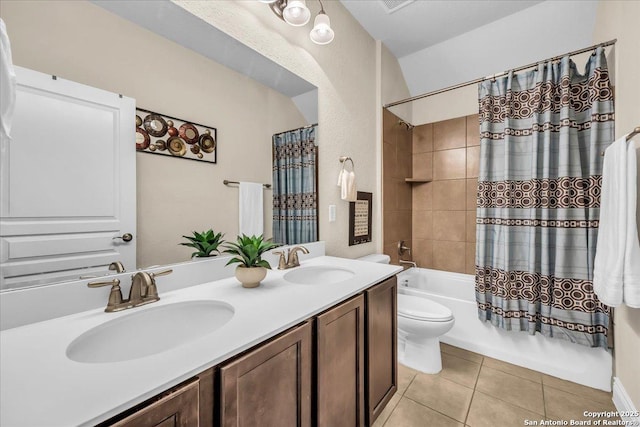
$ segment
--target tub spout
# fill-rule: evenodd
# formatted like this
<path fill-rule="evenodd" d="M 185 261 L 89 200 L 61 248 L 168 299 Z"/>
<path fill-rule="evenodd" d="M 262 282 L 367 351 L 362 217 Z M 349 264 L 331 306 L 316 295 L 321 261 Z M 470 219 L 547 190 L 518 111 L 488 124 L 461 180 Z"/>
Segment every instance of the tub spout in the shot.
<path fill-rule="evenodd" d="M 418 267 L 416 262 L 412 261 L 399 260 L 399 263 L 402 265 L 409 265 L 415 268 L 417 268 Z"/>

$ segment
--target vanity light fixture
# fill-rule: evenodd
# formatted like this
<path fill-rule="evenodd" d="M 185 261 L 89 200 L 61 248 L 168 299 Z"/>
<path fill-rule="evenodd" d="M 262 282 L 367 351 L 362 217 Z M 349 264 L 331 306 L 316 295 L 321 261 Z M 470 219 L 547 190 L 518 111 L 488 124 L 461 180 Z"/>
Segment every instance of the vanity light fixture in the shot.
<path fill-rule="evenodd" d="M 314 21 L 314 26 L 310 33 L 310 37 L 313 42 L 320 45 L 324 45 L 328 44 L 333 40 L 335 35 L 333 30 L 331 29 L 329 16 L 325 12 L 320 1 L 321 9 Z"/>
<path fill-rule="evenodd" d="M 269 5 L 274 14 L 284 21 L 293 26 L 304 26 L 309 22 L 311 15 L 311 11 L 307 8 L 305 0 L 258 0 Z M 320 11 L 314 21 L 314 26 L 310 33 L 310 37 L 313 42 L 320 45 L 324 45 L 328 44 L 334 39 L 335 33 L 331 28 L 329 16 L 325 12 L 323 7 L 322 0 L 317 0 L 320 4 Z"/>

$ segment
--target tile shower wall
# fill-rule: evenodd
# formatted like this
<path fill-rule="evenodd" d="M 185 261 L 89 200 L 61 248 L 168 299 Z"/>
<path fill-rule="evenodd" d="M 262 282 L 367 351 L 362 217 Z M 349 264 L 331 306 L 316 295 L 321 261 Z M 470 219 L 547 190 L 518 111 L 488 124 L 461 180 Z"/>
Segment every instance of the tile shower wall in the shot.
<path fill-rule="evenodd" d="M 412 190 L 412 231 L 413 257 L 420 267 L 463 273 L 474 274 L 475 254 L 475 226 L 477 182 L 480 146 L 478 115 L 462 117 L 418 126 L 414 128 L 412 145 L 413 157 L 412 167 L 413 177 L 431 179 L 428 183 L 414 183 Z"/>
<path fill-rule="evenodd" d="M 404 180 L 412 176 L 412 131 L 405 126 L 399 124 L 399 117 L 388 111 L 383 109 L 383 205 L 384 253 L 390 256 L 392 264 L 398 264 L 397 242 L 404 239 L 407 246 L 413 249 L 412 236 L 412 186 Z M 402 259 L 409 260 L 412 258 L 405 253 Z"/>

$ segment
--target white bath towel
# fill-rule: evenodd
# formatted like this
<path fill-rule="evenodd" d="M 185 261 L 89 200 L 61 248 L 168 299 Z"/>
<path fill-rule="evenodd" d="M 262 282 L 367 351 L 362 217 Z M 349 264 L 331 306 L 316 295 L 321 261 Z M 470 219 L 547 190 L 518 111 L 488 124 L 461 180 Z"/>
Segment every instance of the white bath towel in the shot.
<path fill-rule="evenodd" d="M 239 230 L 240 234 L 244 234 L 250 236 L 254 235 L 257 236 L 264 234 L 263 215 L 263 184 L 259 183 L 244 182 L 240 182 L 239 187 Z"/>
<path fill-rule="evenodd" d="M 593 283 L 594 291 L 602 303 L 615 307 L 623 302 L 624 263 L 627 234 L 627 204 L 629 197 L 627 189 L 627 143 L 625 138 L 621 138 L 610 145 L 605 152 L 603 168 L 598 239 L 594 264 Z"/>
<path fill-rule="evenodd" d="M 640 243 L 638 235 L 637 212 L 637 206 L 638 178 L 637 170 L 638 154 L 635 143 L 632 141 L 628 143 L 627 152 L 627 192 L 628 196 L 627 203 L 627 234 L 625 252 L 623 284 L 623 302 L 630 307 L 640 308 Z"/>
<path fill-rule="evenodd" d="M 341 195 L 341 199 L 347 201 L 357 201 L 357 194 L 355 173 L 352 171 L 345 171 L 342 175 Z"/>
<path fill-rule="evenodd" d="M 10 42 L 6 30 L 5 22 L 0 18 L 0 138 L 5 141 L 10 140 L 11 125 L 15 107 L 16 89 L 16 74 L 13 66 Z"/>

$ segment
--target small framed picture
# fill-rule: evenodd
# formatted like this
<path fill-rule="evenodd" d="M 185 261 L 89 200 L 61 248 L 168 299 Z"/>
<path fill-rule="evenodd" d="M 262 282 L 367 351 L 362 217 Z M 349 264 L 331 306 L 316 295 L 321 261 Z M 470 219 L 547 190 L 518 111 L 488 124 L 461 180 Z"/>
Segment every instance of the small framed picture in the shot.
<path fill-rule="evenodd" d="M 372 193 L 364 192 L 357 192 L 357 200 L 354 202 L 350 202 L 349 215 L 349 246 L 370 242 L 371 242 L 372 212 Z"/>

